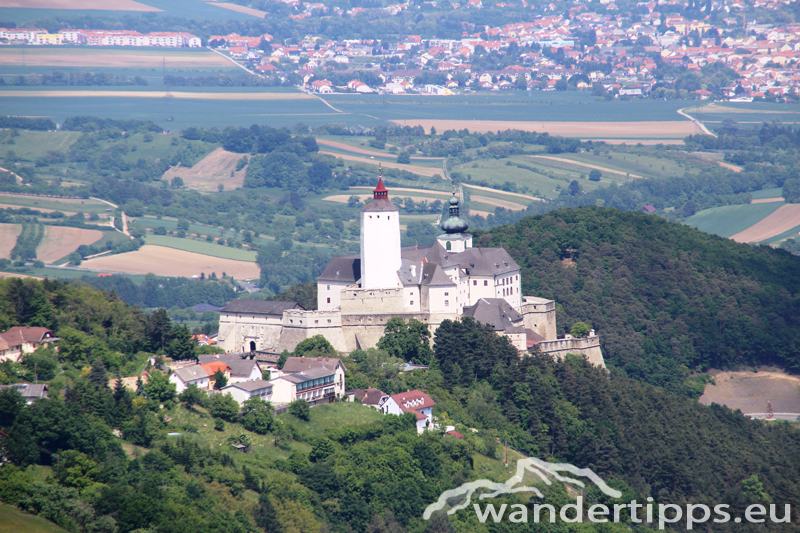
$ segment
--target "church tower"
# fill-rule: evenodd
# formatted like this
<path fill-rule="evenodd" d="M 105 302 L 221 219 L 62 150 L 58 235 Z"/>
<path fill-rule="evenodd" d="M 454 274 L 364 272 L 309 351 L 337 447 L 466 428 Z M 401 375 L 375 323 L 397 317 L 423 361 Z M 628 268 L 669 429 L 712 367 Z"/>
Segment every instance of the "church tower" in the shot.
<path fill-rule="evenodd" d="M 440 227 L 445 233 L 437 237 L 438 242 L 447 250 L 457 253 L 463 252 L 467 249 L 472 247 L 472 234 L 465 233 L 468 228 L 468 223 L 459 217 L 459 203 L 454 187 L 453 194 L 449 201 L 449 218 L 442 222 Z"/>
<path fill-rule="evenodd" d="M 373 200 L 361 209 L 361 288 L 368 289 L 397 288 L 399 281 L 397 273 L 401 266 L 401 244 L 399 214 L 399 209 L 388 199 L 388 190 L 384 187 L 381 176 L 373 194 Z"/>

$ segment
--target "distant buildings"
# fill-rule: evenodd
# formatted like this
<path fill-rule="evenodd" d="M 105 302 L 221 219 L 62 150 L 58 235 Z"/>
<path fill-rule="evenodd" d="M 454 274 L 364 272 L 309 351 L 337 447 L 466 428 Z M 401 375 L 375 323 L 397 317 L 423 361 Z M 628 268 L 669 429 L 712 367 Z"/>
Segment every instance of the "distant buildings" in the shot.
<path fill-rule="evenodd" d="M 92 46 L 165 47 L 178 48 L 183 47 L 198 48 L 202 46 L 201 39 L 189 33 L 175 32 L 153 32 L 146 34 L 128 30 L 102 30 L 70 29 L 62 30 L 57 34 L 51 34 L 43 29 L 34 29 L 18 28 L 14 29 L 0 28 L 0 39 L 5 39 L 11 42 L 44 45 L 80 44 Z"/>
<path fill-rule="evenodd" d="M 58 340 L 49 329 L 42 327 L 34 327 L 16 326 L 4 332 L 0 333 L 0 361 L 10 360 L 17 363 L 24 354 L 32 353 L 39 347 Z"/>

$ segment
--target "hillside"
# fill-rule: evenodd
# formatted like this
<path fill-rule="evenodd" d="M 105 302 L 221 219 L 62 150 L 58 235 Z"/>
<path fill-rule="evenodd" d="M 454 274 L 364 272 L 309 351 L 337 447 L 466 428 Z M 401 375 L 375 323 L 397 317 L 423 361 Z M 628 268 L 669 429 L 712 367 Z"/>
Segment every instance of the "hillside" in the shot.
<path fill-rule="evenodd" d="M 523 292 L 553 299 L 560 305 L 558 322 L 566 333 L 577 320 L 589 323 L 602 335 L 604 355 L 608 363 L 621 368 L 630 376 L 675 390 L 684 390 L 683 378 L 691 371 L 703 371 L 709 368 L 731 368 L 741 365 L 778 364 L 792 371 L 800 371 L 800 359 L 795 348 L 800 340 L 800 259 L 785 252 L 737 243 L 642 213 L 600 208 L 583 208 L 575 210 L 560 210 L 476 235 L 476 246 L 504 246 L 522 267 Z"/>

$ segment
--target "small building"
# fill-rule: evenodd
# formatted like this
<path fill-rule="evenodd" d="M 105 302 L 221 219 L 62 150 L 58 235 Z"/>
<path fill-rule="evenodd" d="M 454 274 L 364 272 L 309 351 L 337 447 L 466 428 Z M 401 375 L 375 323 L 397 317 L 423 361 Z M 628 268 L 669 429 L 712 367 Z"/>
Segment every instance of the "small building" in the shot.
<path fill-rule="evenodd" d="M 271 403 L 273 394 L 273 384 L 268 381 L 257 379 L 259 380 L 248 381 L 235 383 L 222 388 L 221 391 L 222 394 L 229 394 L 241 405 L 248 400 L 252 398 L 260 398 Z"/>
<path fill-rule="evenodd" d="M 199 356 L 200 363 L 205 367 L 209 364 L 214 363 L 210 368 L 214 368 L 216 373 L 216 368 L 222 368 L 221 365 L 227 366 L 228 370 L 223 369 L 230 384 L 261 379 L 262 373 L 257 361 L 237 354 L 204 354 Z"/>
<path fill-rule="evenodd" d="M 32 353 L 39 347 L 58 340 L 48 328 L 38 327 L 16 326 L 4 332 L 0 333 L 0 361 L 10 360 L 14 362 L 18 362 L 24 354 Z"/>
<path fill-rule="evenodd" d="M 387 414 L 402 415 L 403 411 L 393 398 L 389 395 L 378 389 L 372 388 L 366 389 L 356 389 L 349 392 L 348 396 L 351 401 L 358 399 L 362 405 L 366 405 L 379 411 L 383 414 Z"/>
<path fill-rule="evenodd" d="M 647 213 L 654 213 L 656 212 L 656 208 L 653 205 L 649 204 L 648 204 L 641 209 L 642 212 Z"/>
<path fill-rule="evenodd" d="M 310 405 L 332 403 L 337 397 L 334 386 L 335 372 L 324 368 L 316 368 L 302 372 L 286 374 L 273 379 L 268 382 L 273 385 L 273 398 L 276 404 L 287 404 L 298 399 L 306 400 Z"/>
<path fill-rule="evenodd" d="M 176 384 L 176 392 L 179 394 L 186 390 L 188 386 L 193 384 L 202 390 L 208 390 L 210 383 L 210 375 L 206 369 L 200 365 L 193 365 L 176 369 L 171 372 L 169 378 L 170 383 Z"/>
<path fill-rule="evenodd" d="M 48 389 L 46 384 L 14 383 L 15 384 L 4 385 L 0 385 L 0 391 L 7 389 L 13 389 L 18 391 L 27 404 L 31 404 L 35 401 L 39 399 L 48 397 Z"/>
<path fill-rule="evenodd" d="M 426 430 L 432 428 L 433 424 L 432 409 L 436 404 L 427 394 L 417 389 L 410 391 L 393 395 L 391 397 L 400 407 L 403 412 L 409 412 L 414 413 L 417 419 L 417 432 L 421 433 Z"/>
<path fill-rule="evenodd" d="M 283 374 L 290 374 L 301 373 L 309 375 L 312 370 L 323 370 L 328 371 L 334 376 L 333 381 L 334 393 L 336 397 L 342 397 L 345 393 L 345 375 L 346 369 L 339 358 L 321 357 L 289 357 L 281 370 Z"/>

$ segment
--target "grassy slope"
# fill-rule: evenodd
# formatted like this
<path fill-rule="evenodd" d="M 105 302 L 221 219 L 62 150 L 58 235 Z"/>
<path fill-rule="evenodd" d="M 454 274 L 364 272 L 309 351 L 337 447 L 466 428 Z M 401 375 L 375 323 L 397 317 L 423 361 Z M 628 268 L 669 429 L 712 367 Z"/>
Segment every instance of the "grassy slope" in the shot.
<path fill-rule="evenodd" d="M 26 514 L 12 506 L 0 502 L 0 533 L 66 533 L 66 530 L 44 519 L 37 516 Z"/>
<path fill-rule="evenodd" d="M 148 234 L 145 239 L 148 244 L 159 245 L 215 257 L 245 261 L 254 261 L 256 256 L 256 252 L 224 246 L 204 241 L 168 236 L 163 236 Z"/>
<path fill-rule="evenodd" d="M 701 211 L 686 219 L 685 223 L 702 231 L 724 237 L 729 237 L 750 227 L 775 211 L 784 204 L 780 201 L 760 204 L 747 204 L 719 207 Z"/>

